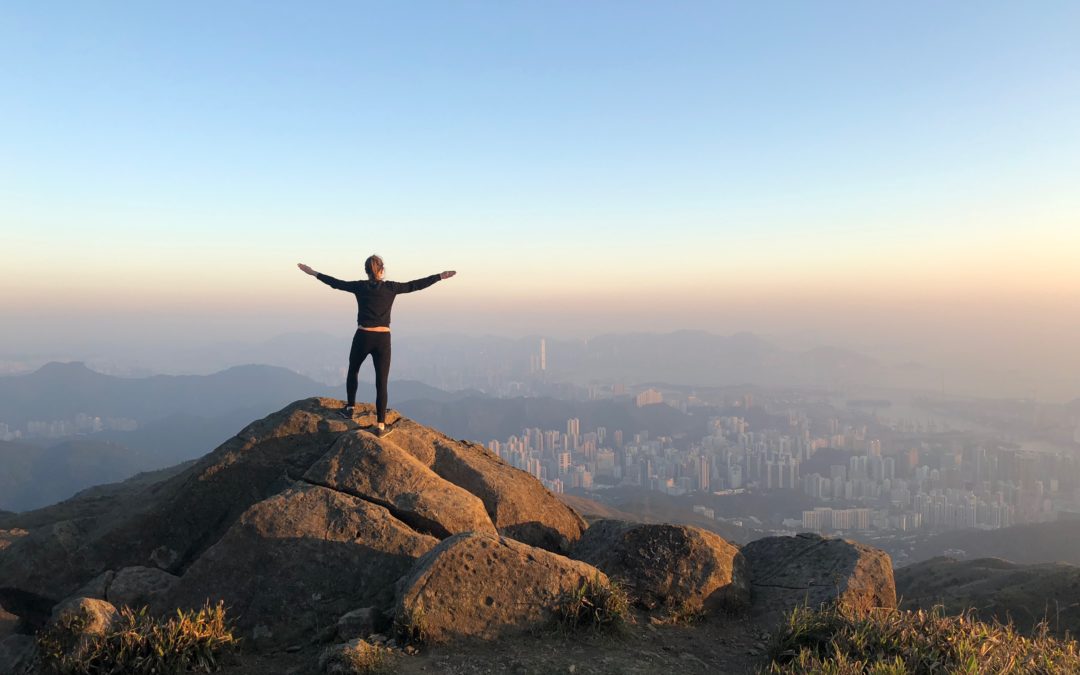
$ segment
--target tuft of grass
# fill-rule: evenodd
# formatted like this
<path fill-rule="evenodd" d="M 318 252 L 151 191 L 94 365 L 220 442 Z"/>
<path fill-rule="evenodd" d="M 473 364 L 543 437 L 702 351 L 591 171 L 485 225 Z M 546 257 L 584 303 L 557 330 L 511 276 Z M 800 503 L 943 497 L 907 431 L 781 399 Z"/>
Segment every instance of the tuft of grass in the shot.
<path fill-rule="evenodd" d="M 220 602 L 215 606 L 207 605 L 196 611 L 177 611 L 176 615 L 165 619 L 151 617 L 146 607 L 136 610 L 126 607 L 120 609 L 115 624 L 102 635 L 78 635 L 82 620 L 76 617 L 67 625 L 59 625 L 38 634 L 37 641 L 43 671 L 60 675 L 169 675 L 187 672 L 211 673 L 219 669 L 219 656 L 236 649 L 239 639 L 233 636 L 231 623 L 226 619 L 224 605 Z"/>
<path fill-rule="evenodd" d="M 1075 640 L 1053 638 L 1045 621 L 1031 636 L 1019 635 L 1011 625 L 977 621 L 971 611 L 949 617 L 940 606 L 930 610 L 907 611 L 886 609 L 856 610 L 840 607 L 816 609 L 795 608 L 770 651 L 772 661 L 761 673 L 772 675 L 892 675 L 943 673 L 953 674 L 1046 675 L 1080 671 L 1080 654 Z"/>
<path fill-rule="evenodd" d="M 597 574 L 592 578 L 587 578 L 582 581 L 581 585 L 563 596 L 557 604 L 556 615 L 559 627 L 566 632 L 573 632 L 583 629 L 596 631 L 620 629 L 627 623 L 629 615 L 629 600 L 623 588 L 614 579 L 605 584 Z"/>
<path fill-rule="evenodd" d="M 425 612 L 422 604 L 417 604 L 409 607 L 400 615 L 395 617 L 394 623 L 395 631 L 402 644 L 409 644 L 422 645 L 426 643 L 429 637 L 426 630 L 425 621 Z"/>
<path fill-rule="evenodd" d="M 383 646 L 370 643 L 362 639 L 356 639 L 345 644 L 327 648 L 321 660 L 321 670 L 331 675 L 364 675 L 382 672 L 388 664 L 391 650 Z"/>

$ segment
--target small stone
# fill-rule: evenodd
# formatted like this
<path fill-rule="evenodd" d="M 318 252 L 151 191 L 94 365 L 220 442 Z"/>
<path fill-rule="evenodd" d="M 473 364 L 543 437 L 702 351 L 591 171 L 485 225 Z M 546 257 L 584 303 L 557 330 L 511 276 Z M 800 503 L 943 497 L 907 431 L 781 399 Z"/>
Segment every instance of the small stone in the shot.
<path fill-rule="evenodd" d="M 576 673 L 576 665 L 572 664 L 568 666 L 567 671 L 569 673 Z"/>
<path fill-rule="evenodd" d="M 301 645 L 291 645 L 285 648 L 286 653 L 295 653 L 300 651 L 302 647 Z"/>
<path fill-rule="evenodd" d="M 409 655 L 413 655 L 417 654 L 419 650 L 415 646 L 411 645 L 407 645 L 403 651 Z"/>

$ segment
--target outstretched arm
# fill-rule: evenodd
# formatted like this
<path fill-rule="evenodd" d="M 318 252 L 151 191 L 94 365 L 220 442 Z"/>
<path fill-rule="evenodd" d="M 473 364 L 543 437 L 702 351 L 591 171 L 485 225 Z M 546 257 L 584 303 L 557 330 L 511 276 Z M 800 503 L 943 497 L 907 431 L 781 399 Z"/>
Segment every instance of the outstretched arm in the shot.
<path fill-rule="evenodd" d="M 302 263 L 298 263 L 298 267 L 307 274 L 314 276 L 319 280 L 335 289 L 347 291 L 352 291 L 351 282 L 342 281 L 324 274 L 318 273 L 310 267 Z"/>
<path fill-rule="evenodd" d="M 440 280 L 449 278 L 455 275 L 457 271 L 445 271 L 437 274 L 407 282 L 387 282 L 393 289 L 395 293 L 409 293 L 423 289 L 428 287 Z"/>

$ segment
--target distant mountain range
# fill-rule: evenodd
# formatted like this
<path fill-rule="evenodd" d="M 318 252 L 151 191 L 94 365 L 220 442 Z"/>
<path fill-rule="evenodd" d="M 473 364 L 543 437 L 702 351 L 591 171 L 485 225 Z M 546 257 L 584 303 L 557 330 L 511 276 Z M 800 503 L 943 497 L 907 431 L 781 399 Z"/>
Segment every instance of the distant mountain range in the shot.
<path fill-rule="evenodd" d="M 255 410 L 265 414 L 299 398 L 310 396 L 343 397 L 345 386 L 331 387 L 281 367 L 261 365 L 236 366 L 210 375 L 158 375 L 141 378 L 121 378 L 93 371 L 80 362 L 61 363 L 52 362 L 27 375 L 0 377 L 0 421 L 19 428 L 32 420 L 45 421 L 69 419 L 80 413 L 101 417 L 128 418 L 142 423 L 180 415 L 219 417 L 228 411 Z M 392 383 L 393 399 L 427 398 L 440 401 L 452 398 L 450 394 L 418 382 L 396 381 Z M 374 392 L 361 390 L 361 398 L 370 397 Z"/>
<path fill-rule="evenodd" d="M 138 425 L 134 431 L 108 430 L 49 439 L 29 437 L 18 442 L 0 442 L 0 509 L 20 511 L 52 504 L 90 486 L 122 480 L 138 472 L 159 469 L 198 457 L 242 429 L 250 420 L 262 417 L 297 399 L 314 396 L 343 397 L 343 387 L 332 388 L 283 368 L 258 365 L 239 366 L 206 376 L 155 376 L 143 378 L 121 378 L 98 373 L 78 363 L 50 363 L 28 375 L 0 377 L 0 421 L 21 430 L 30 422 L 72 421 L 77 414 L 134 420 Z M 453 395 L 417 382 L 401 381 L 391 384 L 395 402 L 413 398 L 448 402 Z M 360 399 L 371 397 L 370 385 L 361 384 Z"/>

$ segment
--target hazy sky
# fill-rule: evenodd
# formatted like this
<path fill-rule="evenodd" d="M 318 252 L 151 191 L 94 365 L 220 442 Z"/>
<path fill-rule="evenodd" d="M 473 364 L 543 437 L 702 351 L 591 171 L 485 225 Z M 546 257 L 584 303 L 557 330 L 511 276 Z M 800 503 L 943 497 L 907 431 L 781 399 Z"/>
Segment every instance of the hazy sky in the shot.
<path fill-rule="evenodd" d="M 259 3 L 7 2 L 0 9 L 0 313 L 6 326 L 0 352 L 124 334 L 246 337 L 309 326 L 349 328 L 353 302 L 296 271 L 297 260 L 339 277 L 360 278 L 367 253 L 384 254 L 390 278 L 405 279 L 456 268 L 461 276 L 399 303 L 395 324 L 407 330 L 580 333 L 689 327 L 750 331 L 906 353 L 972 354 L 1013 367 L 1028 361 L 1080 377 L 1080 39 L 1078 2 L 398 2 Z"/>

